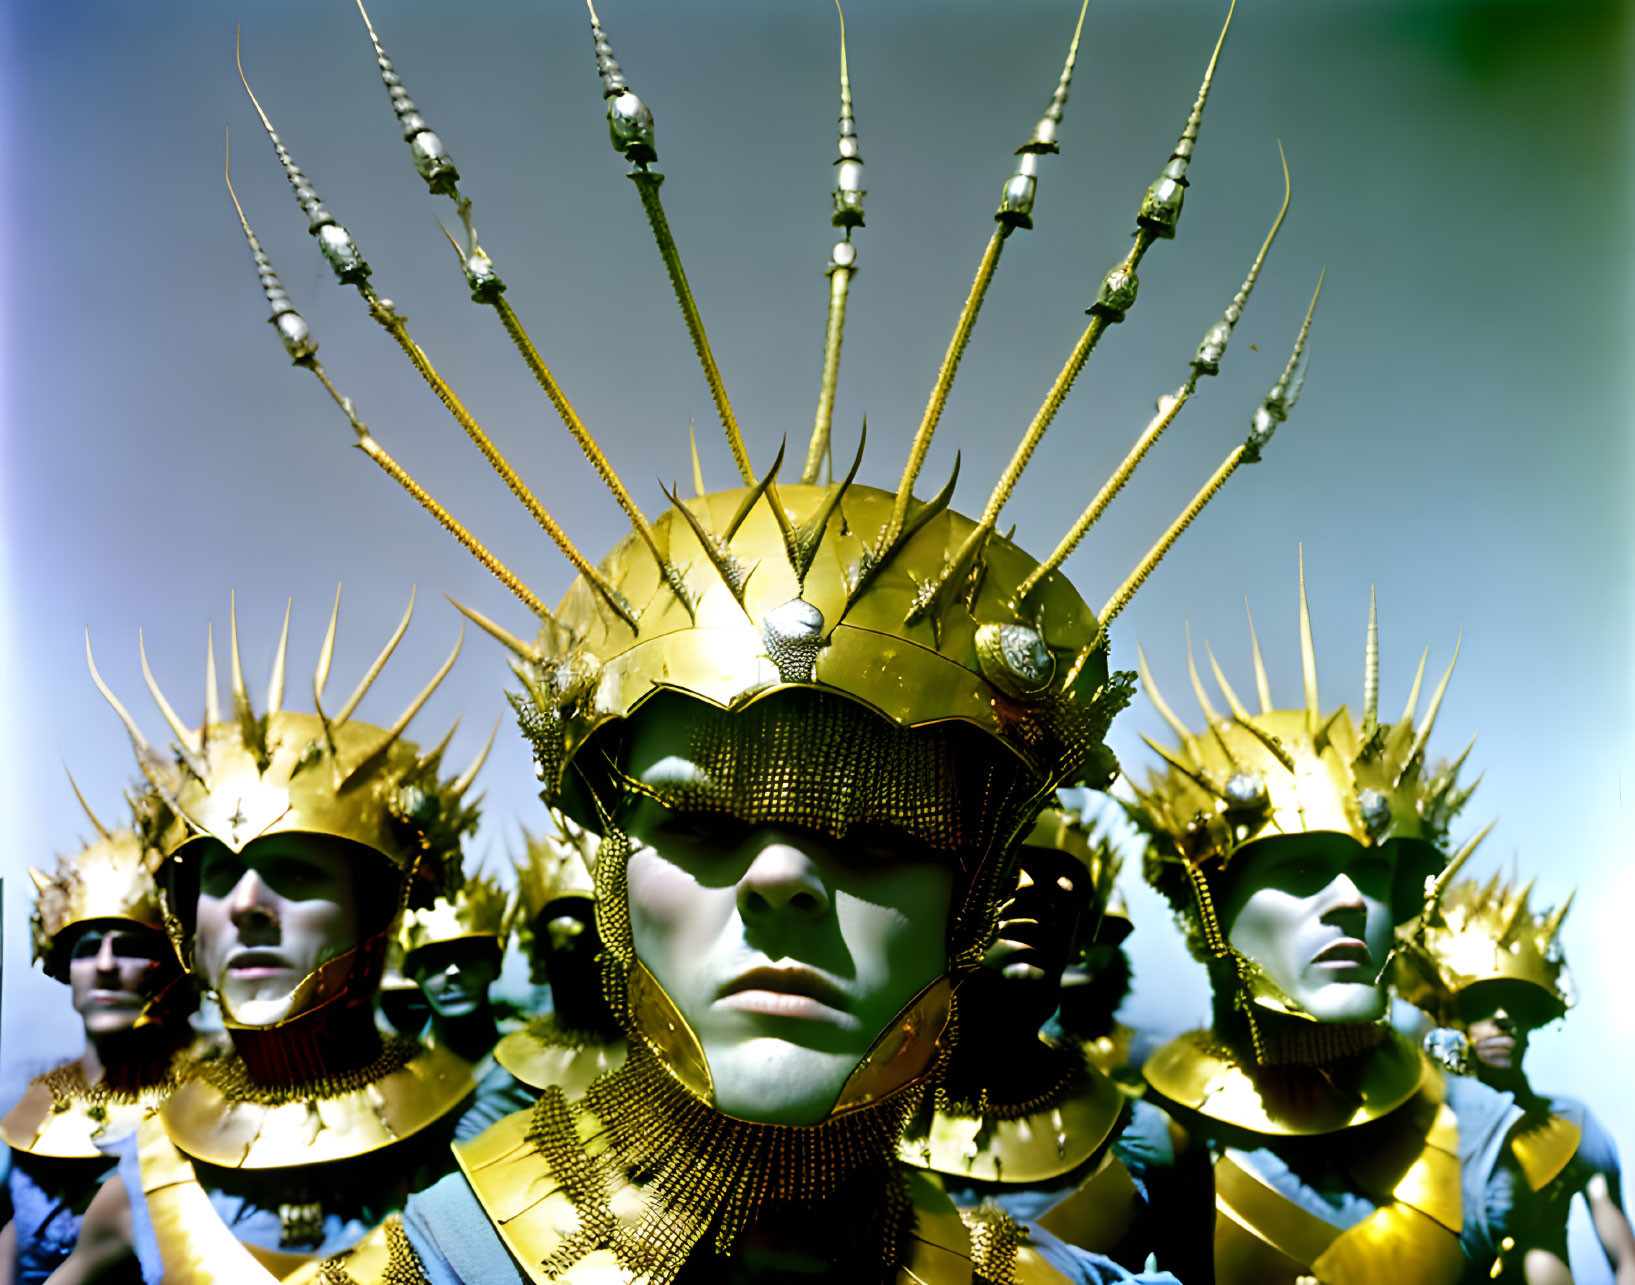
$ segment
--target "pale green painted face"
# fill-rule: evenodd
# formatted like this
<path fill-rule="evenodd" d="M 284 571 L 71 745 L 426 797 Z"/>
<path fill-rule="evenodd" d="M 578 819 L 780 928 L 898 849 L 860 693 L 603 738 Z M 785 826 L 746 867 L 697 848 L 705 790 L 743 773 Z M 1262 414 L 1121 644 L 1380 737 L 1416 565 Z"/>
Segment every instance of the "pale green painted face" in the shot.
<path fill-rule="evenodd" d="M 827 1116 L 849 1076 L 892 1019 L 947 967 L 946 937 L 954 873 L 946 863 L 904 858 L 905 845 L 849 846 L 791 826 L 746 826 L 725 815 L 671 812 L 653 801 L 640 800 L 623 825 L 637 846 L 628 863 L 629 902 L 635 952 L 699 1036 L 713 1080 L 716 1108 L 737 1118 L 764 1123 L 814 1124 Z M 631 777 L 655 788 L 698 780 L 703 770 L 688 758 L 686 719 L 637 720 L 624 769 Z"/>
<path fill-rule="evenodd" d="M 1388 996 L 1379 981 L 1392 941 L 1391 894 L 1395 863 L 1391 849 L 1365 848 L 1350 836 L 1327 832 L 1284 836 L 1259 842 L 1237 856 L 1222 903 L 1222 923 L 1232 947 L 1262 968 L 1272 983 L 1313 1018 L 1330 1022 L 1371 1021 L 1383 1016 Z"/>

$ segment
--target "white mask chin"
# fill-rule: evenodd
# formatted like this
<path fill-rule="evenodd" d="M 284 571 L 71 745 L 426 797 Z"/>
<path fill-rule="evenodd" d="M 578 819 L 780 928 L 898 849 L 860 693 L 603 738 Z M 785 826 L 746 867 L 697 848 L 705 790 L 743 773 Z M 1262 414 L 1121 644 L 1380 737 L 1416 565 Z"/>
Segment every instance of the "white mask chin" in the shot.
<path fill-rule="evenodd" d="M 248 1027 L 265 1027 L 274 1025 L 290 1016 L 295 997 L 293 990 L 279 997 L 248 999 L 236 1004 L 230 1004 L 224 996 L 220 1003 L 224 1017 L 235 1024 Z"/>

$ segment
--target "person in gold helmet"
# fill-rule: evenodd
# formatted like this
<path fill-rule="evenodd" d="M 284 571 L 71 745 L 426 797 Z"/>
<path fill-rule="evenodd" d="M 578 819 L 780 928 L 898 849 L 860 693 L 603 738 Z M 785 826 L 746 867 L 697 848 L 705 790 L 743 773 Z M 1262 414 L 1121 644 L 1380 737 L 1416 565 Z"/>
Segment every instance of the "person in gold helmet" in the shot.
<path fill-rule="evenodd" d="M 13 1217 L 0 1234 L 0 1278 L 21 1285 L 40 1285 L 63 1263 L 75 1245 L 85 1209 L 117 1161 L 117 1146 L 163 1098 L 173 1083 L 172 1061 L 192 1037 L 187 1018 L 193 998 L 166 939 L 153 872 L 156 857 L 132 827 L 106 827 L 79 799 L 99 837 L 77 854 L 60 859 L 54 875 L 30 870 L 37 892 L 32 922 L 35 958 L 47 975 L 67 985 L 86 1034 L 83 1053 L 35 1078 L 0 1122 L 0 1134 L 12 1156 L 7 1185 Z"/>
<path fill-rule="evenodd" d="M 1079 41 L 1076 30 L 1058 86 L 1003 188 L 991 238 L 896 488 L 867 487 L 829 467 L 834 392 L 863 204 L 862 163 L 842 45 L 842 101 L 826 343 L 818 411 L 798 482 L 754 469 L 664 212 L 652 114 L 630 88 L 595 11 L 590 22 L 612 144 L 627 161 L 727 435 L 739 482 L 682 499 L 651 520 L 632 498 L 532 342 L 474 230 L 472 204 L 443 140 L 428 127 L 367 17 L 365 23 L 403 137 L 430 192 L 453 201 L 465 236 L 454 243 L 474 301 L 490 309 L 631 523 L 631 535 L 598 564 L 584 555 L 506 459 L 376 288 L 358 243 L 321 201 L 264 112 L 261 119 L 329 266 L 364 303 L 578 574 L 556 611 L 400 467 L 338 390 L 246 218 L 242 221 L 282 345 L 339 403 L 360 447 L 516 596 L 539 627 L 534 643 L 467 611 L 512 652 L 524 690 L 515 702 L 547 803 L 601 838 L 594 864 L 600 983 L 629 1049 L 623 1061 L 571 1098 L 558 1086 L 456 1151 L 461 1168 L 322 1271 L 324 1280 L 593 1280 L 1096 1281 L 1124 1278 L 1122 1268 L 990 1208 L 961 1215 L 933 1179 L 897 1161 L 897 1136 L 955 1044 L 956 991 L 979 965 L 1016 878 L 1016 844 L 1058 787 L 1111 780 L 1105 729 L 1129 696 L 1129 677 L 1109 670 L 1107 628 L 1186 526 L 1241 464 L 1255 462 L 1298 396 L 1309 310 L 1287 367 L 1252 416 L 1250 431 L 1098 612 L 1086 604 L 1059 569 L 1153 443 L 1218 365 L 1271 241 L 1124 462 L 1049 556 L 1035 560 L 1001 533 L 1000 518 L 1028 461 L 1098 341 L 1134 307 L 1142 256 L 1175 233 L 1220 40 L 1178 141 L 1138 207 L 1135 237 L 1096 290 L 1077 341 L 976 519 L 951 510 L 953 483 L 923 500 L 914 485 L 1006 240 L 1032 225 L 1041 157 L 1055 152 Z"/>
<path fill-rule="evenodd" d="M 1452 667 L 1417 720 L 1419 680 L 1403 717 L 1393 725 L 1379 720 L 1377 626 L 1370 610 L 1362 719 L 1321 708 L 1302 563 L 1299 610 L 1305 707 L 1278 709 L 1256 644 L 1257 711 L 1246 707 L 1214 666 L 1229 712 L 1218 712 L 1191 667 L 1207 726 L 1195 732 L 1177 718 L 1142 667 L 1147 692 L 1180 741 L 1136 793 L 1129 812 L 1147 837 L 1143 873 L 1172 902 L 1214 985 L 1215 1022 L 1156 1050 L 1143 1065 L 1151 1100 L 1164 1107 L 1184 1133 L 1187 1147 L 1206 1151 L 1214 1170 L 1213 1266 L 1218 1283 L 1399 1280 L 1434 1283 L 1484 1279 L 1508 1230 L 1488 1197 L 1506 1181 L 1504 1142 L 1519 1113 L 1480 1083 L 1447 1078 L 1385 1020 L 1393 925 L 1415 917 L 1446 860 L 1446 831 L 1470 792 L 1457 787 L 1460 760 L 1438 772 L 1427 769 L 1425 751 Z"/>
<path fill-rule="evenodd" d="M 314 680 L 314 713 L 283 709 L 287 615 L 263 714 L 253 710 L 243 677 L 234 616 L 231 718 L 217 712 L 213 661 L 206 674 L 206 716 L 197 728 L 184 724 L 149 676 L 150 688 L 176 739 L 170 755 L 153 748 L 92 665 L 92 675 L 130 731 L 149 788 L 139 801 L 143 835 L 164 860 L 161 873 L 167 930 L 185 967 L 218 1004 L 229 1043 L 187 1061 L 162 1109 L 144 1120 L 86 1219 L 99 1233 L 65 1264 L 63 1281 L 90 1279 L 125 1252 L 149 1282 L 279 1280 L 351 1243 L 447 1166 L 447 1143 L 475 1091 L 471 1065 L 448 1048 L 382 1032 L 375 1019 L 375 1003 L 389 937 L 405 906 L 426 906 L 441 890 L 437 882 L 477 819 L 466 795 L 483 756 L 457 777 L 442 776 L 442 745 L 423 755 L 403 736 L 413 716 L 451 668 L 459 648 L 391 727 L 363 723 L 353 713 L 409 624 L 408 612 L 377 662 L 343 705 L 326 711 L 323 700 L 340 608 L 338 595 Z"/>
<path fill-rule="evenodd" d="M 1546 1285 L 1568 1282 L 1567 1223 L 1572 1197 L 1582 1194 L 1617 1285 L 1635 1285 L 1635 1237 L 1622 1204 L 1621 1170 L 1615 1141 L 1583 1102 L 1568 1097 L 1542 1094 L 1534 1089 L 1522 1065 L 1534 1031 L 1565 1018 L 1575 998 L 1559 935 L 1572 898 L 1553 910 L 1535 911 L 1529 906 L 1531 884 L 1518 889 L 1497 873 L 1484 883 L 1469 879 L 1444 883 L 1439 895 L 1401 935 L 1401 948 L 1393 963 L 1392 981 L 1399 994 L 1437 1022 L 1425 1046 L 1455 1073 L 1471 1075 L 1513 1100 L 1526 1114 L 1510 1140 L 1520 1178 L 1516 1195 L 1525 1222 L 1497 1278 Z"/>

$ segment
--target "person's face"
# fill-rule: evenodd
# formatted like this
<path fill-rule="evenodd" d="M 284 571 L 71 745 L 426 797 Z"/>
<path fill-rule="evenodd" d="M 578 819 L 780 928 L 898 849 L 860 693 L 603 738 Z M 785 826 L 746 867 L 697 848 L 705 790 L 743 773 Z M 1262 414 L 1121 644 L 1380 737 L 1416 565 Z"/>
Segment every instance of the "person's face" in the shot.
<path fill-rule="evenodd" d="M 1259 843 L 1237 856 L 1224 900 L 1222 922 L 1232 947 L 1260 966 L 1274 985 L 1319 1021 L 1371 1021 L 1383 1015 L 1388 997 L 1378 980 L 1392 941 L 1390 902 L 1395 857 L 1389 849 L 1366 848 L 1345 834 L 1317 833 L 1276 838 Z"/>
<path fill-rule="evenodd" d="M 628 862 L 629 905 L 636 954 L 675 1003 L 698 1037 L 708 1060 L 718 1109 L 744 1120 L 807 1125 L 825 1119 L 853 1070 L 899 1011 L 946 968 L 946 935 L 953 881 L 951 869 L 883 835 L 880 844 L 836 843 L 791 826 L 744 827 L 727 816 L 672 813 L 650 800 L 637 801 L 624 828 L 637 845 Z M 685 756 L 685 729 L 675 720 L 650 720 L 633 735 L 628 770 L 637 779 L 660 789 L 702 774 Z"/>
<path fill-rule="evenodd" d="M 159 930 L 133 925 L 90 924 L 80 930 L 71 947 L 68 967 L 73 1007 L 80 1014 L 87 1036 L 114 1035 L 132 1028 L 149 999 L 165 979 L 170 951 L 165 937 Z"/>
<path fill-rule="evenodd" d="M 1056 1008 L 1075 933 L 1090 897 L 1090 876 L 1081 862 L 1055 849 L 1024 847 L 1021 852 L 1017 886 L 1008 905 L 1000 913 L 996 939 L 984 955 L 981 991 L 1017 1029 L 1037 1030 Z"/>
<path fill-rule="evenodd" d="M 359 920 L 351 857 L 331 846 L 296 833 L 256 838 L 239 853 L 211 840 L 200 858 L 194 953 L 197 973 L 219 994 L 224 1011 L 236 1022 L 248 1026 L 267 1026 L 293 1015 L 296 987 L 322 964 L 356 946 L 359 938 Z"/>
<path fill-rule="evenodd" d="M 540 963 L 542 976 L 555 985 L 558 979 L 571 980 L 589 973 L 600 944 L 595 928 L 595 903 L 588 895 L 558 898 L 548 904 L 541 913 L 535 935 L 535 953 Z"/>
<path fill-rule="evenodd" d="M 1497 1070 L 1516 1070 L 1520 1068 L 1526 1052 L 1529 1031 L 1517 1018 L 1503 1007 L 1494 1007 L 1466 1024 L 1466 1035 L 1474 1055 L 1486 1067 Z"/>
<path fill-rule="evenodd" d="M 465 939 L 425 946 L 414 952 L 411 961 L 410 975 L 419 987 L 436 1016 L 446 1019 L 468 1016 L 488 1004 L 490 986 L 498 978 L 500 960 L 491 939 Z"/>

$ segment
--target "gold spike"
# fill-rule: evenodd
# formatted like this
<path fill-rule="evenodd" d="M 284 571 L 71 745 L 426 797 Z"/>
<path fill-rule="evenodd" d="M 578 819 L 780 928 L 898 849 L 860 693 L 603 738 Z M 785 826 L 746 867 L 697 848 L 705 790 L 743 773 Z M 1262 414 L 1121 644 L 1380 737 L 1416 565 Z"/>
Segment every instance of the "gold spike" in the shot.
<path fill-rule="evenodd" d="M 439 741 L 420 755 L 418 762 L 421 767 L 429 766 L 439 761 L 449 745 L 461 722 L 461 718 L 457 715 L 454 721 Z"/>
<path fill-rule="evenodd" d="M 798 582 L 803 584 L 830 520 L 856 476 L 861 464 L 866 443 L 867 425 L 865 419 L 860 436 L 859 446 L 848 474 L 837 484 L 831 483 L 823 501 L 808 520 L 799 529 L 789 531 L 786 540 L 786 548 L 791 568 Z"/>
<path fill-rule="evenodd" d="M 1319 753 L 1332 744 L 1330 735 L 1335 724 L 1346 708 L 1342 705 L 1329 715 L 1320 725 L 1312 737 L 1313 748 Z"/>
<path fill-rule="evenodd" d="M 1299 568 L 1299 608 L 1300 640 L 1307 730 L 1314 733 L 1320 714 L 1318 687 L 1314 645 L 1309 608 L 1305 586 L 1302 544 L 1298 546 Z"/>
<path fill-rule="evenodd" d="M 690 415 L 689 420 L 689 440 L 694 484 L 697 498 L 703 498 L 707 493 L 699 456 L 693 420 Z"/>
<path fill-rule="evenodd" d="M 1439 910 L 1442 898 L 1457 874 L 1492 830 L 1496 822 L 1491 822 L 1469 840 L 1456 852 L 1442 872 L 1436 877 L 1427 891 L 1422 920 L 1428 923 Z M 1497 875 L 1490 882 L 1481 899 L 1485 902 L 1493 899 L 1497 885 Z"/>
<path fill-rule="evenodd" d="M 1378 707 L 1379 666 L 1377 609 L 1375 587 L 1371 584 L 1369 617 L 1366 636 L 1363 732 L 1365 739 L 1377 725 Z"/>
<path fill-rule="evenodd" d="M 1544 925 L 1542 935 L 1542 940 L 1546 945 L 1555 941 L 1562 924 L 1576 897 L 1575 889 L 1560 906 L 1549 914 Z"/>
<path fill-rule="evenodd" d="M 756 481 L 751 479 L 752 484 L 740 502 L 733 516 L 726 525 L 721 537 L 723 543 L 730 542 L 738 530 L 762 495 L 767 493 L 780 469 L 785 453 L 786 443 L 781 443 L 773 464 L 764 477 Z"/>
<path fill-rule="evenodd" d="M 94 683 L 125 726 L 134 747 L 140 768 L 151 783 L 162 788 L 166 784 L 156 766 L 161 761 L 130 714 L 102 678 L 95 664 L 87 627 L 85 637 L 87 662 Z"/>
<path fill-rule="evenodd" d="M 1190 632 L 1190 622 L 1185 623 L 1186 646 L 1189 675 L 1195 694 L 1208 724 L 1212 727 L 1219 719 L 1219 715 L 1210 702 L 1199 676 L 1195 662 Z"/>
<path fill-rule="evenodd" d="M 329 677 L 338 625 L 338 615 L 341 592 L 341 586 L 338 582 L 332 613 L 320 651 L 317 667 L 315 671 L 313 688 L 315 705 L 322 715 L 321 704 L 322 696 Z"/>
<path fill-rule="evenodd" d="M 1187 727 L 1174 713 L 1163 697 L 1151 674 L 1142 646 L 1138 639 L 1137 646 L 1138 673 L 1141 683 L 1154 707 L 1178 737 L 1182 745 L 1196 758 L 1196 746 L 1195 739 Z"/>
<path fill-rule="evenodd" d="M 269 683 L 267 702 L 269 716 L 280 711 L 283 697 L 290 613 L 292 602 L 292 597 L 287 602 L 280 639 L 276 653 Z"/>
<path fill-rule="evenodd" d="M 1292 758 L 1276 737 L 1260 728 L 1251 721 L 1240 716 L 1235 719 L 1236 724 L 1251 735 L 1287 770 L 1293 774 L 1296 770 L 1296 766 Z"/>
<path fill-rule="evenodd" d="M 1250 716 L 1226 678 L 1207 640 L 1205 641 L 1206 652 L 1215 678 L 1234 716 L 1240 719 L 1246 719 Z"/>
<path fill-rule="evenodd" d="M 445 594 L 457 610 L 512 652 L 525 660 L 537 663 L 543 658 L 537 648 L 525 642 L 486 616 Z"/>
<path fill-rule="evenodd" d="M 1397 781 L 1401 781 L 1408 770 L 1423 753 L 1457 661 L 1462 643 L 1462 627 L 1461 623 L 1454 653 L 1449 665 L 1433 694 L 1423 723 L 1419 727 L 1415 740 L 1398 773 Z"/>
<path fill-rule="evenodd" d="M 205 698 L 204 721 L 205 728 L 220 722 L 218 683 L 213 642 L 213 625 L 207 622 L 207 651 L 205 669 Z"/>
<path fill-rule="evenodd" d="M 111 836 L 109 831 L 90 808 L 65 762 L 64 769 L 77 800 L 100 837 L 105 840 Z"/>
<path fill-rule="evenodd" d="M 1191 396 L 1191 388 L 1184 387 L 1159 399 L 1157 411 L 1125 458 L 1109 477 L 1049 557 L 1029 574 L 1018 587 L 1014 600 L 1020 603 L 1047 574 L 1061 566 L 1124 486 L 1150 448 L 1168 427 Z"/>
<path fill-rule="evenodd" d="M 1267 672 L 1255 629 L 1247 597 L 1245 597 L 1245 606 L 1251 637 L 1252 652 L 1258 698 L 1260 705 L 1260 713 L 1265 714 L 1271 713 L 1274 709 L 1270 692 Z"/>
<path fill-rule="evenodd" d="M 451 790 L 455 797 L 461 796 L 471 786 L 489 754 L 494 743 L 500 723 L 504 714 L 498 717 L 489 737 L 481 750 L 471 764 L 454 780 Z"/>
<path fill-rule="evenodd" d="M 830 281 L 830 298 L 826 324 L 824 354 L 818 403 L 801 483 L 816 484 L 824 459 L 828 455 L 849 288 L 856 253 L 850 239 L 852 225 L 862 226 L 861 189 L 855 186 L 855 178 L 864 161 L 858 153 L 848 70 L 844 15 L 838 0 L 835 1 L 840 27 L 840 54 L 841 106 L 838 172 L 833 223 L 844 228 L 844 239 L 837 244 L 827 270 Z M 855 209 L 842 203 L 851 197 Z"/>
<path fill-rule="evenodd" d="M 139 627 L 139 653 L 144 680 L 156 705 L 180 744 L 193 753 L 198 753 L 201 748 L 200 738 L 196 732 L 185 725 L 166 698 L 154 678 L 145 651 L 143 632 Z"/>
<path fill-rule="evenodd" d="M 1526 886 L 1520 889 L 1514 896 L 1512 906 L 1500 939 L 1501 944 L 1513 941 L 1517 931 L 1524 921 L 1532 919 L 1528 903 L 1536 880 L 1529 880 Z"/>
<path fill-rule="evenodd" d="M 418 585 L 412 585 L 410 599 L 404 615 L 384 647 L 332 720 L 337 725 L 344 724 L 351 716 L 405 634 L 413 612 Z"/>
<path fill-rule="evenodd" d="M 687 505 L 680 501 L 676 488 L 665 492 L 675 509 L 688 524 L 720 579 L 742 608 L 743 594 L 749 573 L 730 551 L 724 542 L 716 537 Z"/>
<path fill-rule="evenodd" d="M 1225 798 L 1223 792 L 1210 783 L 1200 772 L 1189 767 L 1173 754 L 1163 748 L 1142 733 L 1142 740 L 1172 768 L 1190 780 L 1205 792 L 1219 798 Z"/>
<path fill-rule="evenodd" d="M 1166 531 L 1152 547 L 1125 581 L 1103 605 L 1098 617 L 1100 624 L 1096 636 L 1081 655 L 1081 659 L 1096 647 L 1105 636 L 1108 625 L 1123 609 L 1185 530 L 1242 463 L 1249 448 L 1241 444 L 1234 448 Z"/>
<path fill-rule="evenodd" d="M 230 590 L 230 671 L 235 718 L 241 721 L 248 719 L 253 721 L 253 712 L 244 682 L 236 617 L 236 590 Z"/>
<path fill-rule="evenodd" d="M 893 548 L 905 522 L 914 484 L 922 466 L 957 370 L 998 263 L 1010 226 L 1002 222 L 996 225 L 978 268 L 975 278 L 945 353 L 919 426 L 913 440 L 881 544 L 882 549 Z"/>
<path fill-rule="evenodd" d="M 27 867 L 27 872 L 38 893 L 44 893 L 53 886 L 53 881 L 49 875 L 33 866 Z"/>
<path fill-rule="evenodd" d="M 401 736 L 414 716 L 435 691 L 451 670 L 459 654 L 463 640 L 463 621 L 455 645 L 447 659 L 427 684 L 386 732 L 383 738 L 362 762 L 348 774 L 342 784 L 343 789 L 355 779 L 367 772 Z"/>
<path fill-rule="evenodd" d="M 1411 727 L 1416 712 L 1429 650 L 1428 645 L 1423 651 L 1402 717 L 1402 721 L 1408 723 Z"/>

